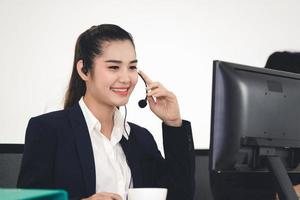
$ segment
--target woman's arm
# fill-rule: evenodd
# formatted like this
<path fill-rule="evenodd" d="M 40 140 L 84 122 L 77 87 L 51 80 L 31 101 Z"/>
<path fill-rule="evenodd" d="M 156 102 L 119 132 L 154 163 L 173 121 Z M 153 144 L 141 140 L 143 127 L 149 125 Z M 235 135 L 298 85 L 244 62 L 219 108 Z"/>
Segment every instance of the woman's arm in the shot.
<path fill-rule="evenodd" d="M 195 158 L 194 147 L 191 128 L 190 122 L 183 120 L 181 127 L 173 127 L 163 124 L 163 139 L 165 155 L 165 160 L 168 167 L 167 170 L 168 176 L 169 192 L 168 199 L 178 199 L 193 200 L 195 182 L 194 178 L 195 170 Z"/>
<path fill-rule="evenodd" d="M 182 120 L 181 118 L 179 106 L 176 95 L 167 89 L 159 82 L 154 82 L 144 73 L 140 71 L 140 75 L 144 78 L 147 86 L 147 98 L 151 111 L 159 118 L 163 121 L 163 126 L 162 124 L 165 155 L 164 166 L 159 167 L 162 178 L 163 185 L 167 185 L 168 189 L 168 198 L 173 200 L 178 199 L 192 200 L 194 191 L 194 176 L 195 160 L 193 140 L 190 122 Z"/>

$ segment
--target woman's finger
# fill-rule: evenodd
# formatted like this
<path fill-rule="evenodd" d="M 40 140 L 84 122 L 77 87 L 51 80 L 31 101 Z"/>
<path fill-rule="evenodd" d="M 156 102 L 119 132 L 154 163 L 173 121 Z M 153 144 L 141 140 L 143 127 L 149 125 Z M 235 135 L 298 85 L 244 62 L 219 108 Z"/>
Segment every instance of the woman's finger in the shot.
<path fill-rule="evenodd" d="M 113 193 L 109 193 L 109 196 L 114 200 L 122 200 L 121 196 L 120 196 L 117 194 Z"/>
<path fill-rule="evenodd" d="M 147 90 L 152 89 L 150 90 L 157 88 L 164 88 L 164 87 L 161 83 L 157 82 L 153 82 L 149 84 L 148 84 L 146 89 L 149 89 Z"/>
<path fill-rule="evenodd" d="M 82 199 L 83 200 L 122 200 L 121 196 L 120 196 L 117 194 L 105 192 L 100 192 L 98 193 L 97 193 L 93 195 L 88 198 Z"/>
<path fill-rule="evenodd" d="M 156 103 L 154 99 L 154 97 L 150 96 L 147 97 L 147 98 L 150 108 L 153 108 L 154 107 Z"/>
<path fill-rule="evenodd" d="M 164 88 L 157 88 L 150 90 L 147 92 L 147 96 L 161 97 L 172 98 L 174 97 L 173 93 L 169 91 Z"/>
<path fill-rule="evenodd" d="M 143 79 L 146 83 L 147 87 L 151 82 L 152 84 L 152 81 L 143 71 L 139 70 L 138 72 Z"/>
<path fill-rule="evenodd" d="M 150 96 L 155 94 L 157 92 L 163 92 L 167 94 L 169 92 L 163 85 L 158 82 L 153 82 L 155 83 L 151 83 L 147 88 L 147 94 L 151 95 Z"/>
<path fill-rule="evenodd" d="M 122 200 L 121 196 L 118 195 L 118 194 L 106 192 L 101 192 L 100 194 L 104 195 L 111 198 L 113 200 Z"/>
<path fill-rule="evenodd" d="M 163 90 L 152 90 L 151 92 L 147 93 L 147 96 L 152 96 L 157 98 L 158 97 L 166 97 L 167 98 L 171 95 L 168 95 L 168 92 Z"/>

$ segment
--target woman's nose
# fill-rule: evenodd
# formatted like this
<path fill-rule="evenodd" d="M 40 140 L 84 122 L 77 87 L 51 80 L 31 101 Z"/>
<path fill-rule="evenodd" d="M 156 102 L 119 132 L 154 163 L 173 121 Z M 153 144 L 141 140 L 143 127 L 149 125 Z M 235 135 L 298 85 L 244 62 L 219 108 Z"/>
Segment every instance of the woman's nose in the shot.
<path fill-rule="evenodd" d="M 130 81 L 130 77 L 129 72 L 125 71 L 127 72 L 121 72 L 119 79 L 120 82 L 125 83 L 129 83 Z"/>

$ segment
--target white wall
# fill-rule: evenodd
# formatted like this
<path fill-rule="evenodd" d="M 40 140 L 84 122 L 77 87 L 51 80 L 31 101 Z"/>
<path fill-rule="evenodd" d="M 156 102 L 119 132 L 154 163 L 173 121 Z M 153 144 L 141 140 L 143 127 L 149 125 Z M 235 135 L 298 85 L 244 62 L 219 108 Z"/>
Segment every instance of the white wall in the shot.
<path fill-rule="evenodd" d="M 207 0 L 126 0 L 108 1 L 102 0 L 78 1 L 32 0 L 0 0 L 0 70 L 0 88 L 1 94 L 0 113 L 0 143 L 23 143 L 25 131 L 29 118 L 57 108 L 62 103 L 65 90 L 67 86 L 71 70 L 75 40 L 79 34 L 94 24 L 109 23 L 115 23 L 132 33 L 135 39 L 139 65 L 150 77 L 163 83 L 177 94 L 181 106 L 182 116 L 192 122 L 193 131 L 196 148 L 209 148 L 212 60 L 216 59 L 263 67 L 269 54 L 276 50 L 300 50 L 300 15 L 299 11 L 300 1 L 294 0 L 255 0 L 249 1 L 229 0 L 225 1 Z M 137 86 L 128 106 L 129 119 L 148 128 L 153 133 L 161 149 L 161 136 L 160 123 L 148 109 L 142 110 L 137 106 L 137 101 L 144 97 L 144 87 L 141 81 Z"/>

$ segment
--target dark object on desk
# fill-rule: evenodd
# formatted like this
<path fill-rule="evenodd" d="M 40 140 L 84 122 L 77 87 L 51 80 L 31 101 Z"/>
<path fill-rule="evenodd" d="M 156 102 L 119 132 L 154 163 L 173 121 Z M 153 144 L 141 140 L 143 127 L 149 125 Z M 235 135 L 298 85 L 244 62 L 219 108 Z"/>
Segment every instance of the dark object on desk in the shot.
<path fill-rule="evenodd" d="M 214 61 L 213 85 L 212 100 L 211 137 L 210 147 L 211 151 L 210 168 L 213 176 L 235 177 L 238 173 L 258 173 L 256 182 L 259 183 L 264 175 L 271 171 L 274 176 L 274 180 L 278 181 L 278 185 L 282 185 L 277 190 L 282 199 L 297 199 L 290 180 L 286 173 L 285 167 L 290 173 L 298 172 L 295 168 L 299 165 L 300 136 L 299 132 L 300 128 L 299 118 L 300 114 L 300 75 L 289 73 L 219 61 Z"/>
<path fill-rule="evenodd" d="M 195 150 L 195 191 L 194 200 L 213 200 L 213 198 L 211 190 L 210 180 L 208 166 L 209 156 L 208 158 L 209 152 L 210 151 L 206 149 L 203 149 L 199 150 Z"/>
<path fill-rule="evenodd" d="M 0 144 L 0 187 L 3 188 L 15 188 L 17 183 L 18 176 L 21 164 L 22 156 L 24 148 L 24 144 Z"/>

